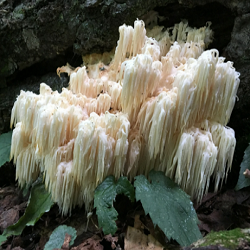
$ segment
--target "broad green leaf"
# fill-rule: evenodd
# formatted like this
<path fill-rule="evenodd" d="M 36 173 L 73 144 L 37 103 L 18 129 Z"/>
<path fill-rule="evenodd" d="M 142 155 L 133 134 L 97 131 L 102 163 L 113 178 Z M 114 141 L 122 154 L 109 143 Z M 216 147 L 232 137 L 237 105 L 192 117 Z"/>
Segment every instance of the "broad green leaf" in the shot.
<path fill-rule="evenodd" d="M 127 196 L 133 203 L 135 198 L 135 193 L 133 185 L 128 181 L 127 177 L 120 177 L 116 185 L 116 190 L 117 194 L 123 194 Z"/>
<path fill-rule="evenodd" d="M 245 187 L 246 187 L 250 186 L 250 179 L 245 177 L 243 173 L 248 169 L 250 170 L 250 144 L 246 149 L 244 153 L 243 161 L 242 162 L 240 166 L 240 171 L 239 178 L 237 184 L 235 188 L 235 190 L 239 190 Z"/>
<path fill-rule="evenodd" d="M 1 245 L 1 244 L 7 240 L 7 237 L 3 235 L 0 235 L 0 247 Z"/>
<path fill-rule="evenodd" d="M 0 167 L 5 163 L 9 161 L 10 159 L 11 140 L 12 136 L 12 131 L 9 132 L 1 135 L 0 136 Z"/>
<path fill-rule="evenodd" d="M 136 200 L 140 200 L 144 209 L 146 214 L 149 214 L 154 224 L 159 226 L 161 229 L 169 239 L 175 239 L 181 246 L 188 246 L 202 237 L 197 225 L 198 219 L 192 203 L 188 195 L 175 184 L 170 178 L 166 177 L 163 173 L 152 170 L 149 174 L 149 178 L 152 180 L 151 184 L 144 175 L 137 176 L 134 184 L 136 188 Z"/>
<path fill-rule="evenodd" d="M 103 229 L 104 234 L 109 234 L 109 233 L 113 234 L 116 232 L 117 228 L 115 221 L 117 220 L 118 212 L 114 209 L 113 204 L 113 200 L 115 199 L 116 195 L 116 187 L 115 180 L 114 176 L 109 176 L 96 188 L 94 198 L 94 207 L 96 208 L 96 212 L 98 217 L 98 222 L 99 226 Z"/>
<path fill-rule="evenodd" d="M 69 244 L 70 246 L 73 245 L 74 241 L 76 238 L 76 230 L 72 227 L 64 225 L 60 225 L 62 226 L 57 227 L 52 233 L 49 239 L 44 248 L 44 250 L 52 250 L 56 248 L 59 249 L 61 249 L 62 245 L 63 245 L 66 233 L 67 233 L 71 236 L 71 240 Z"/>
<path fill-rule="evenodd" d="M 53 201 L 51 200 L 51 196 L 45 189 L 45 185 L 38 180 L 33 185 L 31 189 L 31 193 L 29 198 L 28 205 L 24 214 L 19 220 L 17 223 L 5 229 L 3 233 L 4 236 L 16 235 L 20 235 L 25 227 L 26 226 L 33 226 L 42 215 L 46 212 L 48 212 L 53 204 Z"/>
<path fill-rule="evenodd" d="M 134 189 L 133 187 L 126 177 L 121 177 L 116 184 L 114 176 L 109 176 L 96 188 L 94 198 L 94 205 L 98 218 L 99 227 L 103 229 L 104 234 L 114 234 L 117 229 L 116 222 L 118 214 L 116 210 L 115 210 L 113 206 L 113 202 L 117 194 L 123 194 L 127 195 L 132 202 L 134 199 Z"/>

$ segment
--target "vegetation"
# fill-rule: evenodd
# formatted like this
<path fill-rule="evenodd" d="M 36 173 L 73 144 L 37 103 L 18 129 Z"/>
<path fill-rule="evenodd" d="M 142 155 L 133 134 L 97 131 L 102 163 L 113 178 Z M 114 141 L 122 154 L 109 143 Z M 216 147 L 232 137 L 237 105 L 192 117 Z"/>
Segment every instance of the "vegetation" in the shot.
<path fill-rule="evenodd" d="M 151 183 L 142 175 L 136 177 L 135 184 L 136 192 L 131 184 L 126 177 L 120 177 L 117 182 L 113 176 L 109 176 L 95 189 L 94 204 L 98 218 L 99 225 L 103 230 L 104 234 L 115 234 L 117 229 L 116 222 L 118 213 L 113 206 L 113 202 L 117 194 L 123 194 L 129 197 L 132 202 L 135 200 L 135 195 L 137 201 L 141 201 L 146 213 L 149 214 L 154 224 L 159 226 L 169 239 L 174 239 L 183 246 L 189 245 L 201 237 L 197 224 L 198 220 L 195 211 L 188 195 L 183 191 L 170 179 L 161 172 L 157 171 L 151 171 L 149 175 Z M 33 226 L 43 213 L 48 212 L 53 204 L 51 200 L 51 195 L 46 191 L 45 187 L 40 178 L 32 185 L 28 203 L 25 214 L 21 217 L 17 223 L 5 229 L 0 239 L 0 242 L 5 241 L 8 236 L 21 234 L 25 226 Z M 51 245 L 55 244 L 54 247 L 59 246 L 63 241 L 66 232 L 75 235 L 71 229 L 66 227 L 58 227 L 52 234 L 50 240 L 44 249 L 52 249 Z M 5 135 L 0 136 L 0 146 L 9 145 L 11 140 L 11 136 L 9 136 L 9 143 Z M 1 155 L 1 159 L 5 159 L 9 154 L 10 147 L 6 150 L 0 151 Z"/>
<path fill-rule="evenodd" d="M 133 202 L 136 200 L 141 202 L 146 214 L 149 214 L 155 226 L 158 225 L 169 239 L 175 239 L 181 246 L 188 246 L 202 237 L 197 226 L 197 217 L 191 201 L 186 193 L 180 189 L 178 185 L 159 171 L 151 171 L 149 175 L 150 182 L 146 177 L 142 175 L 135 177 L 134 188 L 132 184 L 128 181 L 127 177 L 121 177 L 116 181 L 114 176 L 109 176 L 95 189 L 94 204 L 99 224 L 105 234 L 115 234 L 117 229 L 116 222 L 118 214 L 113 206 L 113 202 L 118 194 L 124 194 Z M 7 228 L 0 237 L 0 243 L 6 241 L 8 236 L 21 234 L 25 226 L 33 226 L 39 219 L 43 213 L 48 212 L 53 204 L 51 196 L 46 190 L 40 177 L 32 186 L 28 203 L 25 214 L 21 217 L 17 223 Z M 60 248 L 64 241 L 65 234 L 68 233 L 71 237 L 70 245 L 72 245 L 76 237 L 76 233 L 75 229 L 64 225 L 55 229 L 45 247 L 45 249 L 52 249 L 56 247 Z M 233 249 L 236 243 L 230 246 L 226 243 L 228 238 L 237 237 L 243 234 L 238 228 L 229 232 L 211 233 L 203 245 L 208 245 L 212 242 L 217 242 Z M 244 177 L 243 172 L 250 167 L 250 145 L 245 151 L 243 160 L 241 164 L 240 176 L 236 188 L 238 190 L 245 187 L 250 186 L 250 179 Z M 11 138 L 12 132 L 0 135 L 0 162 L 2 166 L 8 159 L 10 152 Z"/>
<path fill-rule="evenodd" d="M 249 171 L 250 167 L 250 144 L 246 149 L 244 153 L 243 161 L 242 162 L 240 166 L 240 172 L 238 181 L 236 186 L 235 189 L 238 190 L 242 189 L 242 188 L 250 186 L 250 178 L 246 178 L 244 174 L 243 173 L 248 169 Z"/>

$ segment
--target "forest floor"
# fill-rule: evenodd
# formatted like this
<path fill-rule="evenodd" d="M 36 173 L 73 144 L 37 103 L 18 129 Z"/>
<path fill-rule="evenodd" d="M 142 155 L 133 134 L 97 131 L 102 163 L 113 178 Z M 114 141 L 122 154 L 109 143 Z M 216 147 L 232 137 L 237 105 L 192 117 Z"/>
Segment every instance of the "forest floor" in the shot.
<path fill-rule="evenodd" d="M 74 242 L 73 246 L 69 247 L 69 243 L 70 239 L 65 238 L 65 243 L 61 249 L 84 250 L 91 250 L 114 249 L 118 250 L 125 249 L 160 249 L 156 245 L 152 246 L 148 242 L 146 247 L 142 247 L 142 238 L 150 234 L 154 236 L 160 243 L 169 249 L 181 249 L 176 242 L 171 241 L 166 244 L 167 240 L 164 235 L 158 228 L 154 226 L 148 215 L 145 215 L 140 202 L 132 204 L 126 196 L 118 196 L 114 205 L 119 214 L 117 224 L 118 230 L 114 236 L 104 236 L 102 232 L 98 227 L 98 223 L 95 214 L 88 220 L 83 208 L 77 208 L 73 210 L 70 217 L 62 217 L 56 204 L 36 222 L 35 226 L 27 226 L 20 236 L 12 236 L 0 246 L 0 249 L 12 249 L 19 250 L 23 249 L 32 250 L 30 249 L 42 250 L 47 242 L 52 231 L 60 225 L 65 225 L 73 227 L 77 230 L 77 237 Z M 199 227 L 202 234 L 204 237 L 212 231 L 230 230 L 237 228 L 250 228 L 250 187 L 237 191 L 225 187 L 216 193 L 209 193 L 205 196 L 200 204 L 194 204 L 200 222 Z M 16 223 L 20 217 L 24 214 L 28 199 L 28 195 L 24 196 L 16 184 L 12 182 L 12 184 L 6 185 L 0 185 L 0 230 L 1 232 L 10 225 Z M 141 235 L 136 243 L 132 246 L 127 234 L 128 229 L 132 228 L 137 228 Z M 236 249 L 250 249 L 249 243 L 244 242 Z M 204 249 L 227 249 L 225 248 L 211 248 L 201 248 Z"/>

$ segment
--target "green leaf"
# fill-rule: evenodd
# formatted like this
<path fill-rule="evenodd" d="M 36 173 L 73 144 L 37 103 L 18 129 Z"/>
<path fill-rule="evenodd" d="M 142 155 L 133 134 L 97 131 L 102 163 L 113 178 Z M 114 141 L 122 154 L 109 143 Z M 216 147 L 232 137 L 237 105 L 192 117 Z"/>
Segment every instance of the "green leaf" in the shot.
<path fill-rule="evenodd" d="M 0 235 L 0 247 L 1 245 L 1 244 L 7 240 L 7 237 L 3 235 Z"/>
<path fill-rule="evenodd" d="M 24 197 L 27 195 L 31 186 L 31 184 L 26 183 L 22 190 L 22 193 Z"/>
<path fill-rule="evenodd" d="M 12 136 L 12 131 L 9 132 L 1 135 L 0 136 L 0 167 L 5 163 L 9 161 L 10 159 L 11 140 Z"/>
<path fill-rule="evenodd" d="M 76 230 L 72 227 L 64 225 L 60 225 L 62 226 L 57 227 L 52 233 L 49 239 L 44 248 L 44 250 L 52 250 L 56 248 L 59 249 L 61 249 L 62 245 L 63 245 L 66 233 L 67 233 L 71 236 L 71 240 L 69 244 L 70 246 L 73 245 L 74 241 L 76 238 Z"/>
<path fill-rule="evenodd" d="M 116 232 L 117 228 L 115 221 L 117 220 L 118 212 L 114 209 L 113 204 L 113 200 L 115 199 L 116 195 L 116 187 L 115 180 L 114 176 L 109 176 L 96 188 L 94 198 L 94 207 L 96 208 L 96 212 L 98 217 L 98 221 L 99 227 L 102 227 L 104 234 L 109 234 L 109 233 L 113 234 Z"/>
<path fill-rule="evenodd" d="M 243 160 L 240 166 L 240 173 L 239 178 L 237 184 L 235 188 L 235 190 L 239 190 L 245 187 L 246 187 L 250 186 L 250 179 L 245 177 L 243 174 L 246 170 L 247 169 L 249 169 L 250 171 L 250 144 L 246 149 L 244 153 L 244 155 Z"/>
<path fill-rule="evenodd" d="M 33 226 L 42 215 L 46 212 L 48 212 L 53 204 L 53 201 L 51 200 L 51 196 L 45 189 L 45 187 L 43 183 L 39 180 L 33 184 L 27 207 L 25 213 L 19 220 L 17 223 L 5 229 L 3 233 L 4 236 L 16 235 L 20 235 L 25 227 L 26 226 Z"/>
<path fill-rule="evenodd" d="M 154 224 L 159 226 L 161 229 L 169 239 L 175 239 L 181 246 L 188 246 L 202 237 L 197 225 L 198 219 L 192 203 L 188 195 L 175 184 L 170 178 L 166 177 L 163 173 L 152 170 L 149 174 L 149 178 L 152 180 L 151 184 L 144 175 L 137 176 L 134 184 L 136 188 L 136 200 L 140 200 L 144 209 L 146 214 L 149 214 Z"/>
<path fill-rule="evenodd" d="M 127 177 L 120 177 L 116 185 L 116 193 L 119 194 L 123 194 L 127 196 L 133 203 L 135 199 L 135 191 L 133 185 L 128 181 Z"/>
<path fill-rule="evenodd" d="M 114 234 L 117 229 L 116 222 L 118 214 L 116 210 L 115 210 L 113 206 L 113 202 L 117 194 L 124 194 L 128 196 L 131 201 L 134 201 L 134 188 L 131 184 L 126 177 L 121 177 L 116 184 L 114 176 L 109 176 L 96 188 L 94 198 L 94 205 L 98 218 L 99 227 L 102 227 L 104 234 Z"/>

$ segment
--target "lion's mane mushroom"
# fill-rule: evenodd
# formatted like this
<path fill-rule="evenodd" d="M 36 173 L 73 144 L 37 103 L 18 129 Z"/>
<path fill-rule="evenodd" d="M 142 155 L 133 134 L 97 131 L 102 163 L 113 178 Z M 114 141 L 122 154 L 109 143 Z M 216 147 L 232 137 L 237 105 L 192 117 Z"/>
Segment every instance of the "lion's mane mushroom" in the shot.
<path fill-rule="evenodd" d="M 74 206 L 85 204 L 86 210 L 90 210 L 96 186 L 103 181 L 105 177 L 112 174 L 117 178 L 122 175 L 127 175 L 130 179 L 139 174 L 148 174 L 151 169 L 160 170 L 173 179 L 194 199 L 200 200 L 207 191 L 211 177 L 215 178 L 215 191 L 226 176 L 231 166 L 235 145 L 234 131 L 226 126 L 233 108 L 239 83 L 239 75 L 233 67 L 231 62 L 225 62 L 216 49 L 204 51 L 212 38 L 211 24 L 199 29 L 192 29 L 184 22 L 177 24 L 171 29 L 163 31 L 163 27 L 156 27 L 146 32 L 143 21 L 136 20 L 133 27 L 124 25 L 119 28 L 120 37 L 114 54 L 110 53 L 96 54 L 83 57 L 84 66 L 74 69 L 68 65 L 57 69 L 58 74 L 65 72 L 70 75 L 69 87 L 60 93 L 53 91 L 43 82 L 40 87 L 40 94 L 21 91 L 12 109 L 11 125 L 15 125 L 12 138 L 11 157 L 16 165 L 16 177 L 21 187 L 37 179 L 40 172 L 44 173 L 46 186 L 51 193 L 53 200 L 57 202 L 63 214 L 69 213 Z"/>

